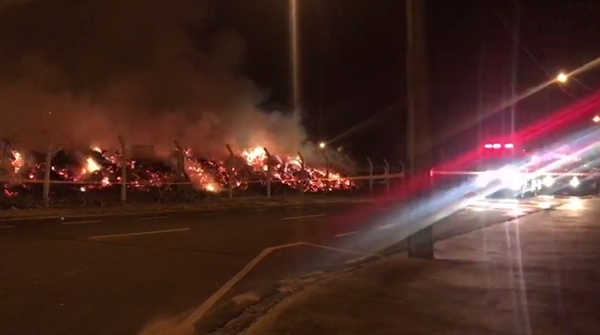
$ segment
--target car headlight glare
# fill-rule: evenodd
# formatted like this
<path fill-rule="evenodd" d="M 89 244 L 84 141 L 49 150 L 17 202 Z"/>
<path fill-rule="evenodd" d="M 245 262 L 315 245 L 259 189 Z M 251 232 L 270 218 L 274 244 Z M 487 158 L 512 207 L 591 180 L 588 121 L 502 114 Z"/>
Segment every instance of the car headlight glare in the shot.
<path fill-rule="evenodd" d="M 475 182 L 478 187 L 485 187 L 489 185 L 494 179 L 495 171 L 485 171 L 476 178 Z"/>
<path fill-rule="evenodd" d="M 550 176 L 546 176 L 543 180 L 542 182 L 545 187 L 550 187 L 555 183 L 554 178 L 553 178 Z"/>
<path fill-rule="evenodd" d="M 579 179 L 577 177 L 573 177 L 570 182 L 570 185 L 574 188 L 578 187 L 580 183 Z"/>
<path fill-rule="evenodd" d="M 521 174 L 516 168 L 512 167 L 508 167 L 497 171 L 499 172 L 501 181 L 503 186 L 513 190 L 517 190 L 521 188 L 523 184 L 523 179 Z"/>

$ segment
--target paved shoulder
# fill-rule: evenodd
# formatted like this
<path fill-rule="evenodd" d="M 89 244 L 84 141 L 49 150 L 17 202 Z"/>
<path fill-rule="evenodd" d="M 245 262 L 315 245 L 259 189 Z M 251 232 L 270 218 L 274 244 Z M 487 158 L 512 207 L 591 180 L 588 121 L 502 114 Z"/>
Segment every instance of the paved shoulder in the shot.
<path fill-rule="evenodd" d="M 352 272 L 331 277 L 283 301 L 247 330 L 248 335 L 291 334 L 443 334 L 599 334 L 600 322 L 597 317 L 600 313 L 600 246 L 600 199 L 582 200 L 581 205 L 571 210 L 543 212 L 446 240 L 436 245 L 437 260 L 433 261 L 419 261 L 397 256 L 370 264 Z"/>

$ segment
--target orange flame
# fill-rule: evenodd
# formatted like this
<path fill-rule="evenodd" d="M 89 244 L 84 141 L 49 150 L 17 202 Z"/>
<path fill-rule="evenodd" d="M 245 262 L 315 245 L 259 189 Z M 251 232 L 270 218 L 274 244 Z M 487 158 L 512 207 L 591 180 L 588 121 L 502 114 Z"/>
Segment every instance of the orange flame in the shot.
<path fill-rule="evenodd" d="M 14 169 L 14 173 L 18 173 L 20 169 L 24 166 L 25 163 L 23 158 L 21 154 L 18 151 L 14 150 L 12 152 L 14 159 L 11 163 Z"/>
<path fill-rule="evenodd" d="M 87 167 L 83 170 L 89 173 L 92 173 L 97 171 L 101 169 L 101 166 L 95 161 L 90 157 L 89 157 L 86 159 Z"/>

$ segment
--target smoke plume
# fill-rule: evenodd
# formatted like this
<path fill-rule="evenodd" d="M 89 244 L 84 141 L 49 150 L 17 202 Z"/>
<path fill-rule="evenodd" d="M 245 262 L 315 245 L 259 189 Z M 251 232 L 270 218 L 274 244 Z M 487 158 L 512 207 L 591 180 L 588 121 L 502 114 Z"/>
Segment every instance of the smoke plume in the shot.
<path fill-rule="evenodd" d="M 166 154 L 173 148 L 173 140 L 193 149 L 196 154 L 210 156 L 226 154 L 225 143 L 239 149 L 258 145 L 266 146 L 274 153 L 296 153 L 305 141 L 305 131 L 289 114 L 263 112 L 257 107 L 267 96 L 248 78 L 241 73 L 245 49 L 244 40 L 234 31 L 208 32 L 215 3 L 204 1 L 121 0 L 117 1 L 8 1 L 0 7 L 0 121 L 0 137 L 12 139 L 21 146 L 40 147 L 50 142 L 55 146 L 69 147 L 96 146 L 118 149 L 119 134 L 131 145 L 154 145 L 157 153 Z"/>

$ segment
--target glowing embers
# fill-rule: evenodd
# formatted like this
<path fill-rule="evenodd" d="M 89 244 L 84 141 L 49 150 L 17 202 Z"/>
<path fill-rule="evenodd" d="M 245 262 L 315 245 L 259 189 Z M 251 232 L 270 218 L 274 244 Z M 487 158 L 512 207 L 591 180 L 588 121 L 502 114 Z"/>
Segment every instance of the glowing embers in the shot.
<path fill-rule="evenodd" d="M 236 156 L 218 160 L 213 160 L 196 158 L 190 150 L 184 150 L 183 165 L 185 179 L 176 171 L 178 167 L 167 160 L 149 159 L 129 160 L 126 165 L 127 173 L 127 188 L 145 191 L 159 187 L 168 187 L 179 184 L 192 184 L 196 189 L 212 193 L 222 192 L 228 190 L 230 183 L 233 188 L 244 190 L 266 187 L 268 179 L 273 184 L 277 184 L 292 188 L 302 187 L 305 192 L 317 192 L 349 189 L 355 187 L 355 183 L 328 168 L 320 168 L 308 165 L 299 156 L 269 155 L 261 145 L 240 151 Z M 59 151 L 53 158 L 53 165 L 51 169 L 51 180 L 65 185 L 80 184 L 75 187 L 81 192 L 118 186 L 122 182 L 121 156 L 117 153 L 112 154 L 97 147 L 91 147 L 86 153 Z M 25 159 L 21 153 L 13 150 L 9 163 L 8 170 L 29 180 L 42 180 L 44 175 L 44 164 L 39 158 Z M 16 195 L 16 192 L 10 192 L 10 196 Z"/>

